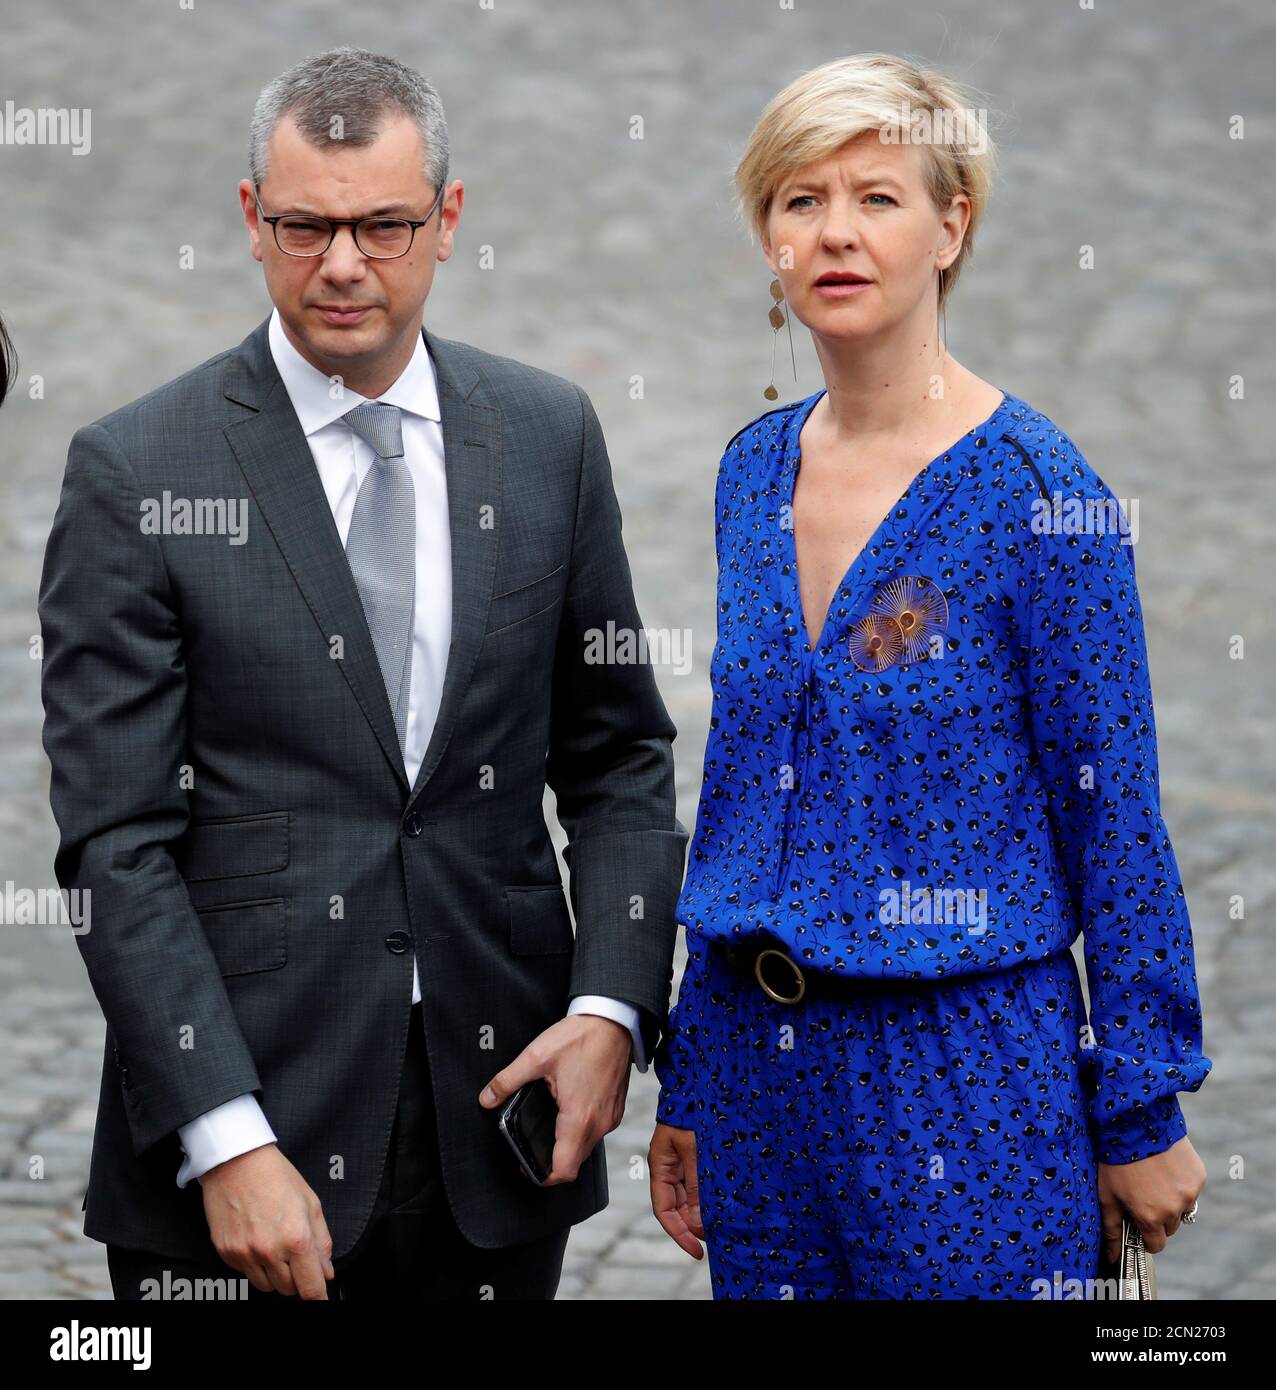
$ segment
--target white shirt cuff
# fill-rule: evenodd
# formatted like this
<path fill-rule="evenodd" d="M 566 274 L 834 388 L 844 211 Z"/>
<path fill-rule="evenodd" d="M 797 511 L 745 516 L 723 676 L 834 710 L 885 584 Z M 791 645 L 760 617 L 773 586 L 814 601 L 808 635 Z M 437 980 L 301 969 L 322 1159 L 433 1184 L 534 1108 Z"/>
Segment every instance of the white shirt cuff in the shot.
<path fill-rule="evenodd" d="M 213 1167 L 250 1150 L 276 1141 L 276 1137 L 254 1094 L 249 1092 L 217 1106 L 178 1128 L 179 1140 L 186 1156 L 177 1176 L 178 1187 L 183 1189 L 192 1178 L 198 1178 Z"/>
<path fill-rule="evenodd" d="M 631 1033 L 633 1062 L 640 1072 L 648 1071 L 648 1062 L 641 1030 L 639 1008 L 631 1003 L 605 996 L 593 995 L 577 995 L 571 1001 L 568 1008 L 568 1015 L 585 1013 L 609 1018 L 627 1028 Z"/>

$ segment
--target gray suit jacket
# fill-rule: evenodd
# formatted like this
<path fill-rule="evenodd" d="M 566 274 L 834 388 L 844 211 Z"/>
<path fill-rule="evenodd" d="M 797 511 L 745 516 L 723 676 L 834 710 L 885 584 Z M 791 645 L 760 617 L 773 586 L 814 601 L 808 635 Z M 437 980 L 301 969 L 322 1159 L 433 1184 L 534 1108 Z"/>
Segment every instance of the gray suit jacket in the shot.
<path fill-rule="evenodd" d="M 608 1200 L 601 1142 L 571 1184 L 540 1190 L 523 1176 L 477 1092 L 581 992 L 609 995 L 639 1004 L 652 1048 L 666 1018 L 687 834 L 675 814 L 671 724 L 649 666 L 589 662 L 588 630 L 639 626 L 604 439 L 588 396 L 566 379 L 425 332 L 438 376 L 452 542 L 453 632 L 438 719 L 414 786 L 409 788 L 373 643 L 314 461 L 268 347 L 266 320 L 239 345 L 74 434 L 46 555 L 38 604 L 44 647 L 42 691 L 60 886 L 90 890 L 91 930 L 76 937 L 108 1026 L 84 1232 L 101 1241 L 192 1259 L 213 1254 L 198 1182 L 178 1190 L 179 1126 L 241 1092 L 256 1092 L 286 1154 L 320 1196 L 339 1257 L 366 1227 L 387 1155 L 409 1025 L 413 952 L 417 951 L 446 1192 L 462 1233 L 479 1247 L 525 1241 L 593 1214 Z M 232 546 L 224 534 L 145 534 L 141 506 L 169 491 L 172 499 L 246 499 L 247 543 Z M 566 835 L 575 937 L 541 803 L 548 782 Z"/>

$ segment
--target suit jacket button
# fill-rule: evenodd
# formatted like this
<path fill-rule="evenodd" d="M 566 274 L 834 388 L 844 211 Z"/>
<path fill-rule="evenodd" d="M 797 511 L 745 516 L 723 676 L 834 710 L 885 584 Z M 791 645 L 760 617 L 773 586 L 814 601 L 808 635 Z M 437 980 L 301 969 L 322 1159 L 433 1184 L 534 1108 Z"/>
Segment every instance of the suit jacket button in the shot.
<path fill-rule="evenodd" d="M 419 813 L 413 811 L 409 813 L 404 822 L 404 830 L 407 835 L 415 838 L 421 835 L 423 827 L 423 823 Z"/>
<path fill-rule="evenodd" d="M 385 938 L 385 943 L 390 951 L 395 954 L 403 954 L 409 949 L 410 939 L 406 933 L 400 931 L 391 934 Z"/>

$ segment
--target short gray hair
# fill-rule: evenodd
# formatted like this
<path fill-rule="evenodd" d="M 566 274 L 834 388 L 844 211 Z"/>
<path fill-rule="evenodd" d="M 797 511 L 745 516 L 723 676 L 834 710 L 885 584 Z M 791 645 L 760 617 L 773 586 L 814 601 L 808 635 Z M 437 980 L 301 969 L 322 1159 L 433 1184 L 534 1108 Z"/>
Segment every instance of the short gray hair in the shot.
<path fill-rule="evenodd" d="M 387 116 L 397 111 L 411 118 L 419 131 L 425 153 L 424 177 L 437 192 L 446 183 L 449 165 L 448 131 L 442 103 L 435 88 L 419 73 L 389 57 L 345 45 L 307 59 L 274 78 L 258 96 L 250 126 L 249 171 L 251 180 L 259 186 L 266 174 L 268 142 L 284 114 L 290 114 L 304 138 L 317 149 L 333 143 L 363 148 L 376 140 Z M 334 125 L 340 134 L 334 138 Z"/>

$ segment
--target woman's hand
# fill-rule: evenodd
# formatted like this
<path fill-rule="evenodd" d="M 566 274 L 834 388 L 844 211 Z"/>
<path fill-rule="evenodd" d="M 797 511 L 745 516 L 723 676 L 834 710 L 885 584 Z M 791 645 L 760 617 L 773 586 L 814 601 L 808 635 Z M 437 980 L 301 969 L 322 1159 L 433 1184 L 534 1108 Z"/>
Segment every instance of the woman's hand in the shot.
<path fill-rule="evenodd" d="M 1178 1230 L 1183 1213 L 1191 1210 L 1206 1183 L 1206 1169 L 1186 1136 L 1161 1153 L 1123 1165 L 1098 1164 L 1098 1190 L 1102 1216 L 1105 1261 L 1113 1262 L 1119 1257 L 1123 1210 L 1139 1226 L 1147 1252 L 1156 1254 L 1165 1248 L 1168 1238 Z"/>
<path fill-rule="evenodd" d="M 657 1122 L 648 1154 L 648 1162 L 652 1211 L 669 1236 L 693 1257 L 702 1259 L 704 1251 L 699 1241 L 705 1238 L 700 1212 L 696 1160 L 696 1139 L 694 1130 L 680 1128 Z"/>

